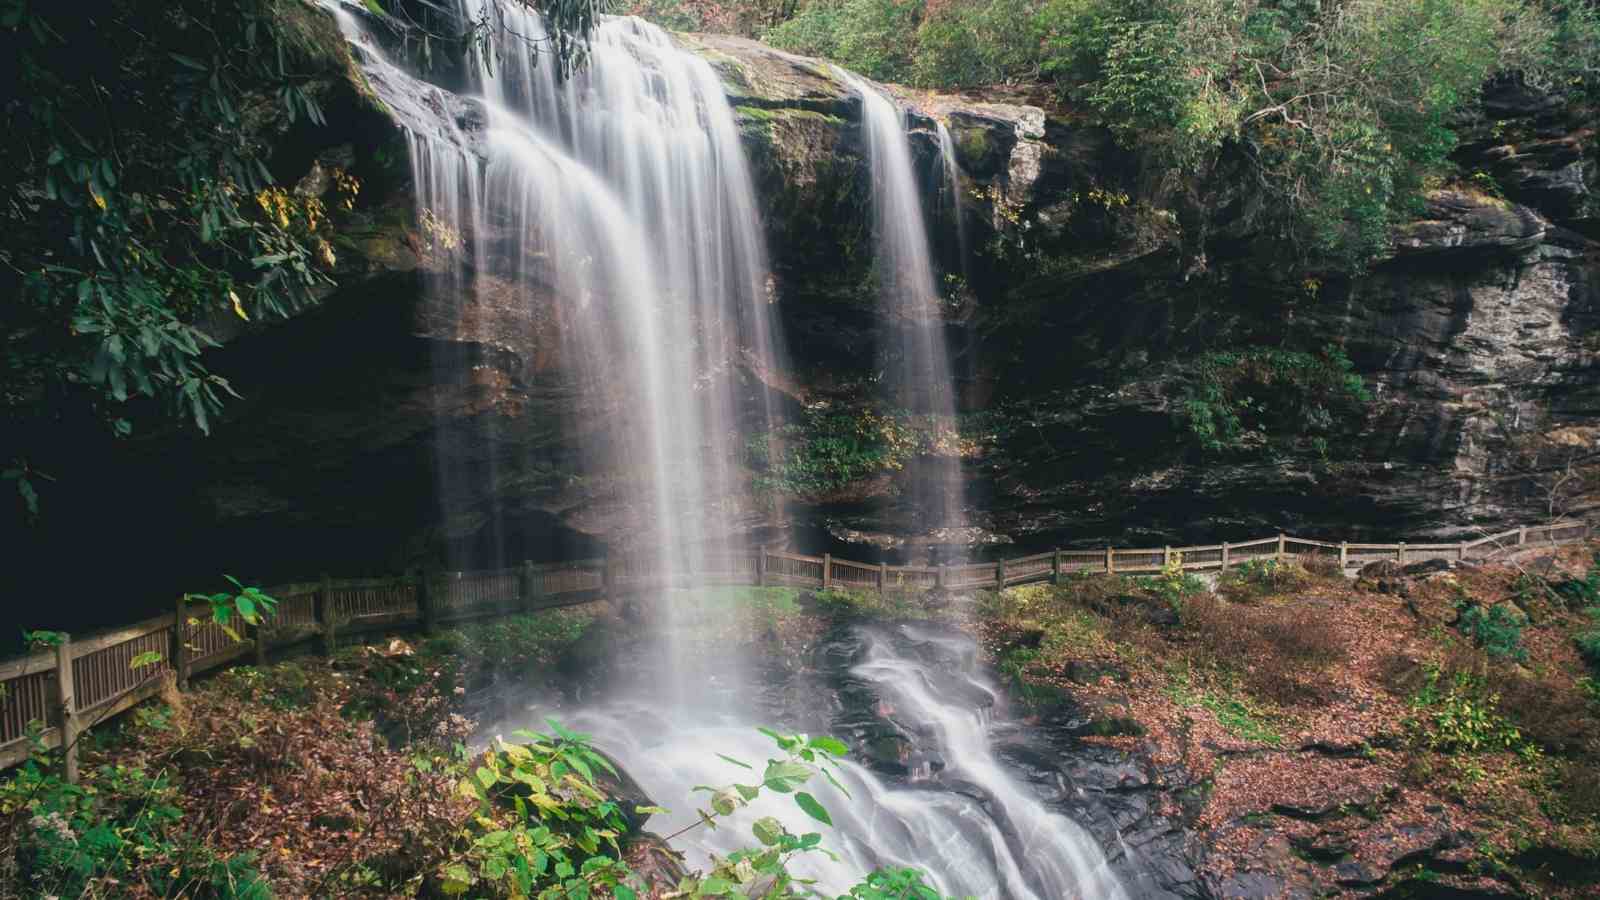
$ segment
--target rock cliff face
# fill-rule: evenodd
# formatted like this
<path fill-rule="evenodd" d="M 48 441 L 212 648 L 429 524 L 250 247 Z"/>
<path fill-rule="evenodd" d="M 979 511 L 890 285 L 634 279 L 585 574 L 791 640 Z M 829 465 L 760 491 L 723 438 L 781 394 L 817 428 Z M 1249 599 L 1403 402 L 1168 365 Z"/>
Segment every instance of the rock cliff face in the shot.
<path fill-rule="evenodd" d="M 1464 124 L 1460 159 L 1472 185 L 1435 190 L 1421 218 L 1396 232 L 1393 255 L 1363 277 L 1306 285 L 1249 232 L 1247 213 L 1230 184 L 1180 186 L 1078 115 L 1013 90 L 950 95 L 901 92 L 950 299 L 949 335 L 963 406 L 994 426 L 972 453 L 974 519 L 996 540 L 1031 545 L 1228 538 L 1278 527 L 1311 534 L 1464 534 L 1478 525 L 1589 509 L 1587 473 L 1599 424 L 1596 168 L 1593 134 L 1582 111 L 1512 83 L 1489 88 L 1483 118 Z M 108 549 L 107 566 L 140 572 L 142 590 L 178 589 L 199 557 L 223 558 L 265 580 L 326 569 L 371 571 L 448 558 L 469 566 L 595 550 L 621 518 L 605 486 L 575 476 L 573 432 L 586 415 L 570 406 L 558 341 L 561 300 L 482 290 L 446 310 L 422 302 L 436 271 L 414 218 L 402 137 L 353 78 L 330 79 L 324 106 L 350 126 L 286 137 L 281 163 L 314 190 L 320 163 L 338 160 L 363 177 L 362 205 L 341 224 L 340 287 L 320 309 L 283 324 L 230 333 L 214 364 L 245 394 L 208 440 L 157 432 L 111 449 L 86 438 L 63 476 L 57 511 L 25 549 L 63 558 L 94 509 L 159 504 L 173 512 L 176 534 L 147 535 L 110 521 L 94 537 Z M 763 208 L 791 370 L 754 374 L 789 405 L 855 402 L 870 393 L 880 335 L 870 283 L 869 175 L 859 129 L 860 102 L 826 65 L 733 37 L 682 36 L 720 72 L 740 119 Z M 1343 344 L 1376 397 L 1363 422 L 1322 457 L 1205 458 L 1190 450 L 1172 420 L 1175 379 L 1203 349 L 1284 341 Z M 818 548 L 893 531 L 876 501 L 915 466 L 827 496 L 795 498 L 786 539 Z M 958 197 L 945 190 L 936 121 L 948 126 L 958 168 Z M 463 462 L 459 477 L 442 478 L 439 458 Z M 472 132 L 470 103 L 456 117 Z"/>
<path fill-rule="evenodd" d="M 1595 152 L 1585 112 L 1510 81 L 1487 88 L 1481 118 L 1461 123 L 1464 185 L 1432 190 L 1418 219 L 1395 230 L 1392 254 L 1363 276 L 1302 283 L 1284 275 L 1291 260 L 1253 235 L 1235 185 L 1183 186 L 1072 113 L 1005 93 L 952 96 L 903 93 L 946 272 L 962 275 L 950 336 L 968 410 L 992 412 L 1001 438 L 979 443 L 979 519 L 1001 538 L 1035 545 L 1096 539 L 1162 541 L 1287 529 L 1330 534 L 1470 534 L 1486 523 L 1584 512 L 1593 504 L 1588 466 L 1593 454 L 1596 289 Z M 696 37 L 685 40 L 717 64 L 741 113 L 765 197 L 781 302 L 798 378 L 808 399 L 847 399 L 872 377 L 874 334 L 853 97 L 824 67 L 739 39 Z M 1323 456 L 1203 457 L 1186 448 L 1172 421 L 1176 377 L 1194 355 L 1207 349 L 1260 344 L 1342 345 L 1375 397 L 1363 420 Z M 890 529 L 860 496 L 803 507 L 837 537 Z M 960 173 L 959 220 L 942 202 L 935 118 L 948 124 Z"/>

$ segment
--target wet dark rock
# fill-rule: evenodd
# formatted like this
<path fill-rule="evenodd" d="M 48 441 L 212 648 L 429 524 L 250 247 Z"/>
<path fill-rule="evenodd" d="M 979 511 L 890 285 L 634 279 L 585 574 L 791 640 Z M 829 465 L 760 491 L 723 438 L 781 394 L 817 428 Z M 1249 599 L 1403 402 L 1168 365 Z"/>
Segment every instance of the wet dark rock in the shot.
<path fill-rule="evenodd" d="M 1392 579 L 1403 575 L 1403 569 L 1398 562 L 1382 560 L 1369 563 L 1361 567 L 1358 573 L 1358 578 L 1363 581 L 1377 582 L 1383 579 Z"/>
<path fill-rule="evenodd" d="M 623 858 L 634 872 L 648 885 L 664 890 L 674 888 L 688 873 L 683 856 L 670 848 L 660 836 L 650 832 L 641 832 L 629 836 L 623 844 Z"/>
<path fill-rule="evenodd" d="M 356 828 L 357 823 L 354 817 L 347 813 L 321 813 L 311 818 L 311 825 L 316 828 L 340 831 L 348 831 Z"/>
<path fill-rule="evenodd" d="M 642 831 L 653 814 L 637 812 L 640 807 L 656 807 L 656 803 L 616 759 L 598 748 L 596 752 L 610 763 L 614 771 L 609 771 L 602 767 L 592 767 L 595 787 L 603 794 L 617 803 L 619 813 L 630 832 Z"/>
<path fill-rule="evenodd" d="M 1409 564 L 1400 569 L 1400 573 L 1406 577 L 1419 577 L 1446 572 L 1453 568 L 1451 562 L 1443 559 L 1435 559 Z"/>
<path fill-rule="evenodd" d="M 1127 681 L 1127 672 L 1121 667 L 1111 662 L 1092 660 L 1071 660 L 1063 666 L 1061 674 L 1070 681 L 1079 684 L 1091 684 L 1108 677 L 1118 681 Z"/>

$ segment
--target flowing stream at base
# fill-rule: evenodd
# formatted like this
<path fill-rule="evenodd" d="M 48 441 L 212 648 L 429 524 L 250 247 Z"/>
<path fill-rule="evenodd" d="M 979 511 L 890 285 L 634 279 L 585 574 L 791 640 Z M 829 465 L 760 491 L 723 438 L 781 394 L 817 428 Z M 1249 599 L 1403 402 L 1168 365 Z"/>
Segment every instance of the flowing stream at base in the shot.
<path fill-rule="evenodd" d="M 976 646 L 968 637 L 913 625 L 854 629 L 834 653 L 839 669 L 832 690 L 814 687 L 800 692 L 811 703 L 852 694 L 860 701 L 853 722 L 877 717 L 885 729 L 916 737 L 916 751 L 906 754 L 908 776 L 887 776 L 854 761 L 845 761 L 839 777 L 848 797 L 818 777 L 808 788 L 830 812 L 835 828 L 822 826 L 799 810 L 789 796 L 766 792 L 717 831 L 695 828 L 673 842 L 693 867 L 753 842 L 748 825 L 761 816 L 776 816 L 792 833 L 820 832 L 837 861 L 817 852 L 799 858 L 794 872 L 817 880 L 817 888 L 833 897 L 876 868 L 912 866 L 922 870 L 943 896 L 1012 900 L 1122 900 L 1128 897 L 1087 830 L 1047 807 L 1005 769 L 995 751 L 991 732 L 1000 692 L 976 668 Z M 494 730 L 506 733 L 518 727 L 544 728 L 545 715 L 557 717 L 567 727 L 590 733 L 668 814 L 655 816 L 646 827 L 667 836 L 696 821 L 695 805 L 708 802 L 694 787 L 754 780 L 751 773 L 717 757 L 722 753 L 760 768 L 778 752 L 772 741 L 754 730 L 760 724 L 735 711 L 760 707 L 758 702 L 732 702 L 726 694 L 694 707 L 664 705 L 642 696 L 631 685 L 624 700 L 590 703 L 574 710 L 537 709 Z M 708 679 L 708 696 L 754 676 L 730 673 L 727 679 Z M 837 708 L 811 711 L 843 723 L 853 716 Z M 831 727 L 843 737 L 861 743 L 855 727 Z"/>

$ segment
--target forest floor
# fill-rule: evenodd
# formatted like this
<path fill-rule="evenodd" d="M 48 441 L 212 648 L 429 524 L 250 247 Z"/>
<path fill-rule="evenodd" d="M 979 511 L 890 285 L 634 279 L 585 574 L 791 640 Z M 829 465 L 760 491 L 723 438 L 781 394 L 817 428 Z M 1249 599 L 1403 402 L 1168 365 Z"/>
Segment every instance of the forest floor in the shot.
<path fill-rule="evenodd" d="M 1174 572 L 1137 583 L 1100 576 L 1007 591 L 980 606 L 984 645 L 1017 696 L 1045 708 L 1060 694 L 1090 708 L 1107 734 L 1084 739 L 1150 755 L 1153 772 L 1186 772 L 1203 799 L 1188 810 L 1178 809 L 1179 785 L 1168 796 L 1172 814 L 1188 820 L 1207 849 L 1203 865 L 1210 883 L 1243 885 L 1240 873 L 1266 874 L 1292 895 L 1363 895 L 1400 888 L 1395 895 L 1504 896 L 1600 896 L 1600 669 L 1600 569 L 1593 547 L 1574 547 L 1526 565 L 1374 567 L 1360 580 L 1267 563 L 1229 574 L 1211 594 Z"/>
<path fill-rule="evenodd" d="M 1600 652 L 1600 568 L 1589 546 L 1520 566 L 1373 572 L 1357 582 L 1292 566 L 1257 565 L 1231 574 L 1211 591 L 1175 572 L 1143 579 L 1097 576 L 979 595 L 970 605 L 937 598 L 741 589 L 710 591 L 694 625 L 708 649 L 734 641 L 803 655 L 833 618 L 954 618 L 973 631 L 1024 716 L 1071 705 L 1091 722 L 1083 742 L 1117 748 L 1144 761 L 1171 819 L 1196 833 L 1203 881 L 1225 894 L 1268 885 L 1283 895 L 1600 897 L 1600 684 L 1583 651 Z M 553 684 L 571 679 L 573 662 L 604 654 L 605 633 L 641 627 L 638 611 L 594 605 L 455 628 L 431 637 L 394 636 L 255 668 L 238 666 L 91 731 L 81 786 L 65 785 L 48 755 L 0 779 L 0 897 L 217 897 L 436 896 L 442 872 L 460 860 L 477 806 L 461 789 L 477 698 L 497 684 Z"/>

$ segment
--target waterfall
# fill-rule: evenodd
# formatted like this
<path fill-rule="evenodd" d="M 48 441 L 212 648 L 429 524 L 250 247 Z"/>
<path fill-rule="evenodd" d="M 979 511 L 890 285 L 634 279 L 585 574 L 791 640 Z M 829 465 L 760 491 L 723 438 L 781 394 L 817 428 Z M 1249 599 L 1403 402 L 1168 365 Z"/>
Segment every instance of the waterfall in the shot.
<path fill-rule="evenodd" d="M 910 625 L 890 630 L 862 629 L 850 638 L 858 652 L 846 672 L 848 681 L 866 686 L 876 698 L 876 708 L 905 733 L 918 735 L 920 758 L 907 763 L 912 777 L 895 781 L 853 761 L 844 761 L 838 777 L 849 797 L 820 781 L 810 789 L 827 809 L 836 828 L 824 828 L 797 809 L 789 796 L 765 793 L 723 828 L 692 830 L 675 844 L 695 867 L 750 843 L 749 823 L 762 816 L 776 816 L 793 834 L 820 831 L 837 860 L 818 854 L 802 855 L 791 867 L 827 896 L 837 896 L 873 868 L 911 866 L 922 870 L 940 895 L 998 900 L 1127 900 L 1126 892 L 1087 830 L 1048 808 L 1003 768 L 994 751 L 989 710 L 999 691 L 975 671 L 976 647 L 970 638 L 922 630 Z M 631 693 L 626 701 L 590 705 L 574 712 L 539 711 L 500 728 L 542 727 L 545 713 L 559 715 L 566 726 L 593 734 L 652 798 L 671 811 L 650 821 L 650 830 L 667 835 L 696 821 L 693 787 L 725 785 L 750 775 L 715 755 L 719 753 L 756 765 L 775 754 L 773 744 L 721 702 L 718 709 L 672 710 Z M 803 697 L 816 703 L 817 690 L 802 690 Z"/>
<path fill-rule="evenodd" d="M 764 235 L 732 111 L 716 75 L 705 61 L 676 47 L 666 33 L 637 19 L 604 17 L 592 35 L 588 63 L 568 79 L 559 78 L 540 17 L 517 4 L 490 0 L 460 0 L 459 21 L 483 25 L 467 61 L 470 97 L 451 96 L 387 59 L 354 12 L 340 9 L 340 18 L 376 90 L 408 132 L 421 231 L 453 255 L 448 276 L 435 281 L 434 316 L 447 316 L 475 293 L 480 307 L 522 302 L 558 334 L 562 374 L 572 379 L 574 418 L 562 424 L 580 443 L 584 477 L 605 480 L 626 515 L 608 537 L 613 552 L 637 559 L 652 573 L 680 582 L 742 548 L 734 536 L 756 516 L 737 467 L 743 421 L 771 417 L 764 389 L 742 390 L 739 382 L 779 368 L 769 319 Z M 495 477 L 494 471 L 447 446 L 439 449 L 441 495 L 462 479 Z"/>
<path fill-rule="evenodd" d="M 925 532 L 930 544 L 954 542 L 966 531 L 965 496 L 953 379 L 946 343 L 943 299 L 937 287 L 917 181 L 914 173 L 904 111 L 875 86 L 842 69 L 834 69 L 862 99 L 862 125 L 871 166 L 873 223 L 877 254 L 875 271 L 885 331 L 891 336 L 883 350 L 884 378 L 891 400 L 928 431 L 934 450 L 927 464 L 919 467 L 912 488 L 910 520 L 905 525 Z"/>
<path fill-rule="evenodd" d="M 957 241 L 957 250 L 963 269 L 964 277 L 968 250 L 960 197 L 960 174 L 953 140 L 949 130 L 943 121 L 935 121 L 945 181 L 945 197 L 956 233 Z"/>

